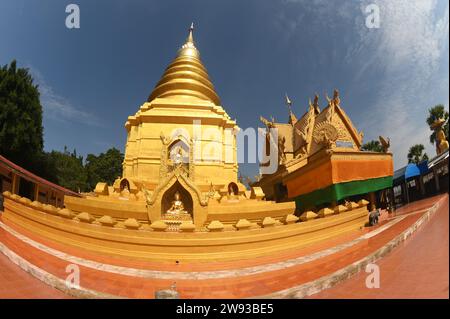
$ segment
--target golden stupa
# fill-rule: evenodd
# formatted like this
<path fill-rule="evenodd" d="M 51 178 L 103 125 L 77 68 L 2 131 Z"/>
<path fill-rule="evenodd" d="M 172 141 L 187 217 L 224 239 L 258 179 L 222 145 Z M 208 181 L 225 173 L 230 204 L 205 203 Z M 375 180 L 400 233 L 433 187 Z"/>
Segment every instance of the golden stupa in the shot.
<path fill-rule="evenodd" d="M 193 27 L 191 26 L 188 37 L 178 52 L 177 56 L 168 67 L 147 100 L 135 115 L 129 116 L 125 125 L 128 135 L 125 154 L 123 177 L 139 185 L 143 185 L 152 191 L 161 181 L 170 165 L 171 153 L 179 148 L 183 153 L 183 162 L 189 164 L 189 177 L 201 191 L 208 191 L 212 183 L 214 189 L 219 189 L 232 182 L 237 184 L 237 176 L 238 168 L 236 154 L 236 139 L 234 133 L 237 129 L 236 122 L 231 119 L 220 104 L 220 100 L 200 59 L 200 54 L 195 46 L 193 38 Z M 233 156 L 225 158 L 219 151 Z M 212 138 L 215 145 L 211 144 Z"/>

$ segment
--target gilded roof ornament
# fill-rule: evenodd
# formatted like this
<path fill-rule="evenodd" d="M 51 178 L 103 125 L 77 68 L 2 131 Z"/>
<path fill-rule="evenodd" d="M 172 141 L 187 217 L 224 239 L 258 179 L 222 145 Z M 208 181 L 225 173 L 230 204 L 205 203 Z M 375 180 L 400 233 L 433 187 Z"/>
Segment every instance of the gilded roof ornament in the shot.
<path fill-rule="evenodd" d="M 292 102 L 289 98 L 286 92 L 285 95 L 286 105 L 288 105 L 289 109 L 292 105 Z"/>
<path fill-rule="evenodd" d="M 333 96 L 333 102 L 335 106 L 340 106 L 340 104 L 339 91 L 336 89 L 334 89 Z"/>
<path fill-rule="evenodd" d="M 319 97 L 317 93 L 316 92 L 314 99 L 313 105 L 314 109 L 316 115 L 320 113 L 320 108 L 318 103 Z"/>
<path fill-rule="evenodd" d="M 292 102 L 289 98 L 286 92 L 285 97 L 285 102 L 288 108 L 289 112 L 289 124 L 294 125 L 297 121 L 297 119 L 295 115 L 292 111 Z"/>
<path fill-rule="evenodd" d="M 272 121 L 267 120 L 265 117 L 261 116 L 260 117 L 260 121 L 265 125 L 268 130 L 271 128 L 275 127 L 274 122 L 274 120 L 272 116 Z"/>
<path fill-rule="evenodd" d="M 388 138 L 385 139 L 383 136 L 379 136 L 379 140 L 383 151 L 383 153 L 388 153 L 389 151 L 390 143 L 390 139 Z"/>

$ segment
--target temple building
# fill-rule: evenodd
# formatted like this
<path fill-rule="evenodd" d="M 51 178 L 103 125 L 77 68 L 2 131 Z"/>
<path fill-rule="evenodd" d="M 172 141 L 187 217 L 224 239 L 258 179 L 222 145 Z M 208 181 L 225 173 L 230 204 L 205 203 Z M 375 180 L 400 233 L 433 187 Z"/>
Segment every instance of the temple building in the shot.
<path fill-rule="evenodd" d="M 268 130 L 277 130 L 277 141 L 270 141 L 278 146 L 279 168 L 274 174 L 262 175 L 258 181 L 252 185 L 262 188 L 268 199 L 279 201 L 295 200 L 298 210 L 317 209 L 324 205 L 334 206 L 348 199 L 354 199 L 358 196 L 370 200 L 373 209 L 376 203 L 375 192 L 392 187 L 393 165 L 392 154 L 388 152 L 389 142 L 380 137 L 384 153 L 361 151 L 363 132 L 358 132 L 340 104 L 339 92 L 335 90 L 332 100 L 327 96 L 327 105 L 321 111 L 318 102 L 319 98 L 316 94 L 314 102 L 309 101 L 309 105 L 305 114 L 298 120 L 291 108 L 291 100 L 286 96 L 289 112 L 288 123 L 277 123 L 261 117 L 261 121 L 267 126 Z"/>

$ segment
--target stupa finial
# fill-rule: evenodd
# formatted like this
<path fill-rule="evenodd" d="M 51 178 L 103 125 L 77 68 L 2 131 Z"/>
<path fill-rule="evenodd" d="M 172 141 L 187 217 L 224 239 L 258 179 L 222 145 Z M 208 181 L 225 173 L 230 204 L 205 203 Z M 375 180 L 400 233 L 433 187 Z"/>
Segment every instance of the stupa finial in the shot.
<path fill-rule="evenodd" d="M 195 46 L 193 35 L 194 26 L 193 22 L 192 22 L 188 30 L 189 32 L 188 36 L 185 42 L 181 47 L 178 53 L 178 56 L 187 56 L 199 58 L 200 56 L 199 52 L 198 51 Z"/>
<path fill-rule="evenodd" d="M 188 30 L 189 32 L 188 39 L 187 37 L 186 43 L 192 43 L 192 44 L 194 43 L 193 34 L 194 27 L 194 23 L 192 22 Z"/>

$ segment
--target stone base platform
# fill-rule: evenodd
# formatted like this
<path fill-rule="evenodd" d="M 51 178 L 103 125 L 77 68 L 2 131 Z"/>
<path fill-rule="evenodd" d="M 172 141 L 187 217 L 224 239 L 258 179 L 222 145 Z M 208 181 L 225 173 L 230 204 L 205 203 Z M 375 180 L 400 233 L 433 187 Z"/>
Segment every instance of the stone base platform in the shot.
<path fill-rule="evenodd" d="M 330 287 L 363 269 L 366 264 L 382 257 L 407 238 L 430 218 L 446 197 L 439 197 L 433 204 L 425 205 L 412 212 L 400 212 L 374 227 L 351 231 L 326 240 L 298 248 L 255 258 L 231 261 L 191 262 L 164 262 L 135 260 L 100 255 L 78 247 L 71 247 L 37 235 L 18 225 L 0 218 L 0 251 L 13 262 L 37 278 L 71 296 L 85 298 L 154 298 L 155 291 L 168 289 L 175 283 L 181 298 L 255 298 L 262 297 L 285 298 L 301 298 Z M 80 271 L 80 287 L 67 286 L 66 282 L 68 265 L 76 265 Z"/>

